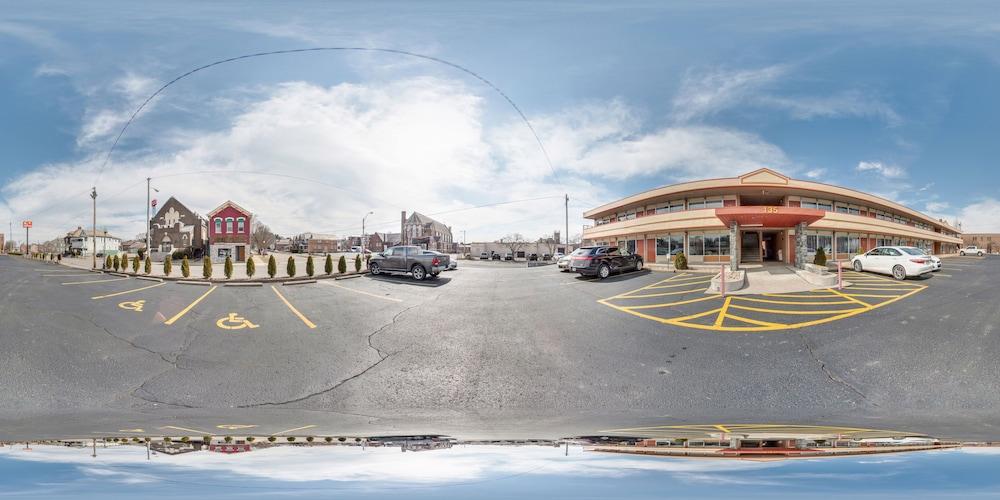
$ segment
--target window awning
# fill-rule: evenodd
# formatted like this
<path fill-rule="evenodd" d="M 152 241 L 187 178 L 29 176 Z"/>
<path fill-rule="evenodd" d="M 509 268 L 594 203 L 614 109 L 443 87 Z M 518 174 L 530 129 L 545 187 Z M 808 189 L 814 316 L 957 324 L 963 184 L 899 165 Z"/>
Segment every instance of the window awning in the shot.
<path fill-rule="evenodd" d="M 728 226 L 735 221 L 740 226 L 779 228 L 788 228 L 793 227 L 800 222 L 804 222 L 808 225 L 823 218 L 826 212 L 824 210 L 796 207 L 774 206 L 741 206 L 737 207 L 725 207 L 715 209 L 715 216 Z"/>

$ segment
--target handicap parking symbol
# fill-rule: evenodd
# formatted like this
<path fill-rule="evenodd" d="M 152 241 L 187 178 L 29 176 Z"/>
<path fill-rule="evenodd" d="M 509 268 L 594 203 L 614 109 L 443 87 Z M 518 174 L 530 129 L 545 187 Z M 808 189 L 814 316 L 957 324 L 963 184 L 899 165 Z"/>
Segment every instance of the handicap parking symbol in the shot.
<path fill-rule="evenodd" d="M 254 329 L 259 327 L 259 325 L 254 324 L 245 318 L 237 315 L 237 313 L 229 313 L 228 316 L 219 319 L 216 323 L 219 328 L 230 330 L 237 330 L 247 328 Z"/>

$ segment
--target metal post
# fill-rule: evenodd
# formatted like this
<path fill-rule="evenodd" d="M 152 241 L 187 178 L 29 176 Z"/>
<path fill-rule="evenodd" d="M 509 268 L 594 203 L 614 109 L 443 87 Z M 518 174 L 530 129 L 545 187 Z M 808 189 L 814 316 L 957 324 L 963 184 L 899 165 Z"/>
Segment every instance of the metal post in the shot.
<path fill-rule="evenodd" d="M 726 268 L 725 264 L 720 264 L 720 292 L 722 296 L 725 296 L 726 290 Z"/>
<path fill-rule="evenodd" d="M 570 236 L 568 232 L 568 200 L 569 202 L 568 193 L 565 196 L 565 227 L 566 235 L 565 233 L 566 242 L 566 246 L 564 254 L 567 255 L 570 253 Z"/>
<path fill-rule="evenodd" d="M 149 255 L 151 249 L 150 246 L 151 237 L 150 236 L 150 205 L 151 201 L 150 198 L 151 178 L 147 176 L 147 188 L 146 219 L 146 236 L 145 247 L 146 255 Z"/>
<path fill-rule="evenodd" d="M 95 438 L 93 439 L 92 440 L 92 457 L 96 458 L 96 438 Z"/>
<path fill-rule="evenodd" d="M 150 441 L 146 441 L 147 449 L 147 460 L 150 460 Z"/>
<path fill-rule="evenodd" d="M 25 227 L 26 234 L 26 238 L 25 245 L 26 246 L 25 251 L 25 255 L 31 254 L 30 253 L 30 249 L 29 230 L 31 228 Z"/>
<path fill-rule="evenodd" d="M 363 217 L 362 224 L 362 231 L 361 240 L 362 252 L 367 249 L 367 245 L 365 235 L 365 222 L 368 215 L 375 214 L 372 210 Z"/>
<path fill-rule="evenodd" d="M 842 290 L 843 289 L 842 268 L 841 262 L 837 260 L 835 260 L 836 266 L 837 264 L 838 284 L 838 290 Z"/>
<path fill-rule="evenodd" d="M 93 238 L 92 257 L 92 269 L 97 269 L 96 262 L 96 217 L 96 200 L 97 196 L 96 187 L 93 187 L 92 190 L 91 197 L 93 201 L 92 238 Z"/>

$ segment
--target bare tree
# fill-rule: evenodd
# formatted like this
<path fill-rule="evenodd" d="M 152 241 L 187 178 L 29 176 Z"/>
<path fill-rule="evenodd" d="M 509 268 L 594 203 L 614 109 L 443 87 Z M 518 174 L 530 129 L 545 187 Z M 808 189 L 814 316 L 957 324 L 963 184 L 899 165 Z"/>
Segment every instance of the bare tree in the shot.
<path fill-rule="evenodd" d="M 275 241 L 275 235 L 266 224 L 256 220 L 253 224 L 252 239 L 253 246 L 260 252 L 270 247 Z"/>
<path fill-rule="evenodd" d="M 512 254 L 514 255 L 527 244 L 524 237 L 519 233 L 513 233 L 504 236 L 499 241 L 499 243 L 507 247 Z"/>
<path fill-rule="evenodd" d="M 553 255 L 558 247 L 559 244 L 560 243 L 550 236 L 546 237 L 539 238 L 538 242 L 543 245 L 549 255 Z"/>

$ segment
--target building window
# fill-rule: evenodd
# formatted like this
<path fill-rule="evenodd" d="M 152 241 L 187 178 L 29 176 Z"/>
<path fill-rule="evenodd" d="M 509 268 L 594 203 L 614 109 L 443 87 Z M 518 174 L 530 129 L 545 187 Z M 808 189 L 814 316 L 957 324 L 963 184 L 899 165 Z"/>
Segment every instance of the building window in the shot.
<path fill-rule="evenodd" d="M 230 217 L 231 218 L 226 218 L 226 233 L 231 235 L 234 231 L 233 230 L 233 225 L 234 219 Z"/>
<path fill-rule="evenodd" d="M 823 248 L 825 253 L 829 258 L 832 254 L 832 234 L 825 234 L 815 233 L 815 234 L 806 234 L 806 245 L 808 254 L 815 254 L 819 248 Z"/>
<path fill-rule="evenodd" d="M 690 234 L 688 240 L 688 255 L 697 255 L 699 256 L 704 255 L 704 236 L 701 234 Z"/>
<path fill-rule="evenodd" d="M 828 200 L 818 200 L 816 208 L 822 210 L 829 211 L 833 211 L 833 205 L 832 201 Z"/>
<path fill-rule="evenodd" d="M 715 233 L 693 234 L 689 234 L 689 255 L 722 256 L 730 255 L 730 239 L 728 231 L 723 233 Z"/>
<path fill-rule="evenodd" d="M 847 254 L 852 255 L 860 253 L 860 239 L 858 235 L 837 235 L 836 242 L 837 247 L 836 250 L 838 254 Z"/>
<path fill-rule="evenodd" d="M 656 262 L 671 262 L 676 255 L 684 251 L 684 235 L 680 233 L 673 233 L 675 234 L 663 235 L 656 238 Z"/>
<path fill-rule="evenodd" d="M 215 225 L 215 229 L 214 232 L 218 234 L 222 234 L 222 219 L 217 217 L 214 221 Z"/>
<path fill-rule="evenodd" d="M 245 219 L 241 217 L 237 219 L 238 231 L 238 233 L 242 233 L 241 234 L 245 232 Z"/>
<path fill-rule="evenodd" d="M 704 206 L 706 208 L 720 208 L 724 206 L 723 198 L 720 197 L 716 198 L 710 198 L 706 199 Z"/>

